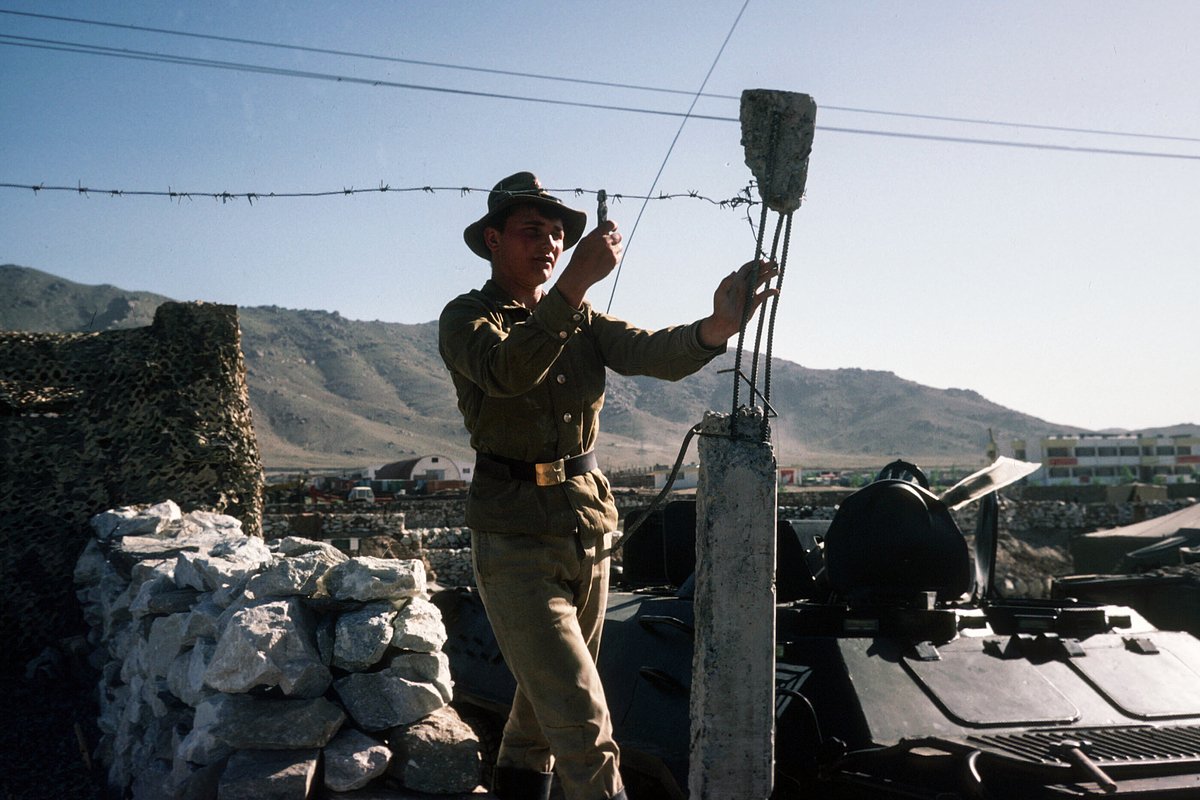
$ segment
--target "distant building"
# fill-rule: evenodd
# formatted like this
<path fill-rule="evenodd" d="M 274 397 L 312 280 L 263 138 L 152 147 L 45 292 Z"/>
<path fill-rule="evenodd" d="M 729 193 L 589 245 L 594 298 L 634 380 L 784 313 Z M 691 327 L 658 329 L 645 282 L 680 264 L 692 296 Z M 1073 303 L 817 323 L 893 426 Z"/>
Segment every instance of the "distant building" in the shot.
<path fill-rule="evenodd" d="M 777 483 L 779 487 L 792 486 L 799 486 L 802 482 L 802 469 L 798 466 L 780 466 L 777 470 Z"/>
<path fill-rule="evenodd" d="M 473 464 L 458 461 L 448 456 L 437 454 L 433 454 L 416 458 L 395 462 L 367 470 L 366 476 L 376 490 L 388 493 L 433 487 L 448 487 L 469 484 L 473 478 Z"/>
<path fill-rule="evenodd" d="M 1150 483 L 1173 483 L 1196 482 L 1200 473 L 1200 437 L 1187 435 L 1165 436 L 1149 433 L 1087 434 L 1045 437 L 1037 440 L 1012 440 L 1013 456 L 1017 459 L 1041 463 L 1043 467 L 1029 477 L 1029 483 L 1041 485 L 1117 484 L 1138 481 Z"/>
<path fill-rule="evenodd" d="M 672 489 L 677 490 L 697 488 L 699 481 L 699 471 L 700 467 L 698 463 L 681 466 Z M 672 468 L 655 468 L 650 472 L 653 476 L 653 488 L 660 490 L 664 487 L 672 472 Z"/>
<path fill-rule="evenodd" d="M 699 464 L 692 463 L 681 467 L 673 487 L 677 490 L 696 488 L 699 482 Z M 777 468 L 777 483 L 779 487 L 790 486 L 797 486 L 801 484 L 801 469 L 797 465 Z M 670 476 L 672 470 L 668 468 L 653 468 L 650 473 L 653 477 L 653 488 L 661 490 L 665 485 Z"/>

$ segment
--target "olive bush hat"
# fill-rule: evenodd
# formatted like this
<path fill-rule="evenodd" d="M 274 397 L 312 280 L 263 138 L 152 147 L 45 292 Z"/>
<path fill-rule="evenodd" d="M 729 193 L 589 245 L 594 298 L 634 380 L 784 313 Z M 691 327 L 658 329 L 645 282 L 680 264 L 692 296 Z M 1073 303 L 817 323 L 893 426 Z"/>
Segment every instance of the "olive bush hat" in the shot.
<path fill-rule="evenodd" d="M 564 250 L 570 248 L 581 238 L 587 223 L 587 213 L 567 207 L 557 198 L 548 194 L 536 176 L 530 172 L 519 172 L 499 181 L 488 195 L 488 213 L 464 229 L 464 240 L 473 253 L 489 261 L 492 256 L 484 240 L 483 231 L 500 212 L 515 205 L 532 204 L 548 215 L 561 219 L 564 229 Z"/>

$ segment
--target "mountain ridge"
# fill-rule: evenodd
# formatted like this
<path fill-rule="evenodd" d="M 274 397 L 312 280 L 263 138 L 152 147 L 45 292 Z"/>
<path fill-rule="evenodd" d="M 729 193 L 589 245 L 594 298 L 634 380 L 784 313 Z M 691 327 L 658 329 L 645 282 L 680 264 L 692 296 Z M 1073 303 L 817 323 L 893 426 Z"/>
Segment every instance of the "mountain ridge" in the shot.
<path fill-rule="evenodd" d="M 436 452 L 465 460 L 471 456 L 450 380 L 437 350 L 437 322 L 411 324 L 355 321 L 332 312 L 262 306 L 238 308 L 254 424 L 264 463 L 269 469 L 356 469 Z M 773 440 L 780 465 L 871 467 L 899 457 L 927 466 L 972 466 L 984 464 L 989 428 L 1004 448 L 1009 439 L 1085 432 L 1083 428 L 1050 423 L 991 402 L 969 388 L 934 389 L 883 371 L 852 368 L 817 370 L 776 358 L 772 366 Z M 610 373 L 597 456 L 606 469 L 672 463 L 687 430 L 710 409 L 728 412 L 731 401 L 730 351 L 688 379 L 673 383 Z M 66 333 L 127 328 L 150 324 L 157 306 L 170 298 L 108 285 L 81 285 L 32 268 L 0 265 L 0 329 Z M 1197 426 L 1181 425 L 1159 431 L 1192 430 Z"/>

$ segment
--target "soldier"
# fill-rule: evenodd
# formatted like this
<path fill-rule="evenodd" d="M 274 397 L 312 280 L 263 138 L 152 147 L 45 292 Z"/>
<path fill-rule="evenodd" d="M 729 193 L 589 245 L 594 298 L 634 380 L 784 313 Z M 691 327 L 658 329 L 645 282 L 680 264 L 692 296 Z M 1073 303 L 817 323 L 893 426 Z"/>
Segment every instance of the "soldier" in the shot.
<path fill-rule="evenodd" d="M 755 272 L 753 309 L 776 291 L 762 288 L 777 272 L 772 264 L 753 260 L 723 279 L 715 292 L 712 314 L 693 323 L 650 332 L 593 309 L 585 299 L 587 289 L 610 274 L 622 254 L 621 233 L 607 220 L 583 237 L 588 216 L 547 193 L 533 173 L 519 172 L 500 181 L 489 195 L 487 213 L 463 231 L 471 252 L 491 262 L 491 277 L 483 286 L 452 299 L 439 318 L 440 353 L 451 374 L 477 463 L 467 502 L 466 521 L 472 532 L 472 560 L 478 588 L 502 654 L 518 685 L 499 749 L 492 792 L 503 800 L 546 800 L 556 771 L 568 800 L 605 800 L 626 797 L 618 771 L 619 753 L 596 663 L 608 591 L 610 547 L 619 521 L 608 482 L 598 467 L 594 450 L 605 387 L 605 370 L 677 380 L 695 372 L 726 349 L 726 341 L 740 329 L 747 288 Z M 579 243 L 553 287 L 545 288 L 562 253 Z"/>

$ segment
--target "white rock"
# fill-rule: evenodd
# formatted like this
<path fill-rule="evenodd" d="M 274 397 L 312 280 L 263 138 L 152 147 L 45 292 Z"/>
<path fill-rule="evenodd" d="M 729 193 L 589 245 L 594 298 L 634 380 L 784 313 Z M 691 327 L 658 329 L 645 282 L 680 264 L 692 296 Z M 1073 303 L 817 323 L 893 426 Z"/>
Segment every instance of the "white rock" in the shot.
<path fill-rule="evenodd" d="M 360 609 L 342 614 L 336 622 L 333 656 L 333 666 L 349 671 L 364 671 L 379 661 L 386 651 L 393 637 L 392 623 L 398 614 L 389 602 L 369 604 Z"/>
<path fill-rule="evenodd" d="M 141 536 L 157 534 L 166 528 L 170 523 L 179 521 L 182 517 L 179 506 L 170 499 L 161 503 L 146 507 L 142 506 L 123 507 L 96 515 L 89 521 L 98 539 L 105 541 L 109 539 L 133 535 Z"/>
<path fill-rule="evenodd" d="M 385 559 L 362 556 L 351 558 L 329 570 L 323 578 L 330 595 L 336 599 L 369 602 L 377 600 L 395 600 L 424 595 L 426 588 L 424 565 L 420 560 Z"/>
<path fill-rule="evenodd" d="M 288 697 L 317 697 L 330 685 L 331 673 L 321 661 L 312 638 L 312 622 L 300 602 L 292 598 L 248 606 L 236 612 L 222 631 L 204 678 L 206 685 L 223 692 L 242 693 L 257 687 L 279 686 Z"/>
<path fill-rule="evenodd" d="M 397 649 L 424 652 L 439 652 L 448 638 L 440 611 L 432 602 L 415 596 L 397 614 L 393 623 L 394 632 L 391 644 Z"/>

